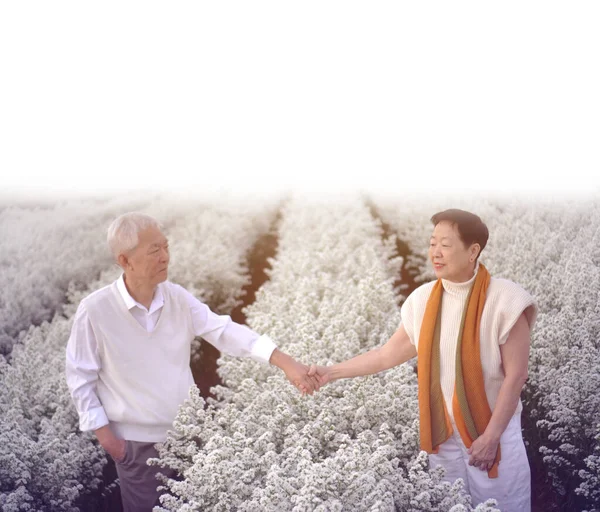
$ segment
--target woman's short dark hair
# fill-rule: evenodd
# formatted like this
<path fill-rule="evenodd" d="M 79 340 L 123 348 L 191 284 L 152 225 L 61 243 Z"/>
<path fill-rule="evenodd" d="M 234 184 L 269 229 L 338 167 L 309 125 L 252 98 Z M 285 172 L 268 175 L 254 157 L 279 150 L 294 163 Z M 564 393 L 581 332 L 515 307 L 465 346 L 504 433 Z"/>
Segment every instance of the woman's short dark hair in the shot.
<path fill-rule="evenodd" d="M 430 219 L 434 226 L 443 221 L 448 221 L 457 226 L 458 231 L 461 241 L 469 248 L 473 243 L 478 243 L 480 247 L 479 255 L 486 245 L 489 237 L 489 232 L 487 227 L 480 217 L 470 212 L 458 209 L 449 209 L 436 213 Z"/>

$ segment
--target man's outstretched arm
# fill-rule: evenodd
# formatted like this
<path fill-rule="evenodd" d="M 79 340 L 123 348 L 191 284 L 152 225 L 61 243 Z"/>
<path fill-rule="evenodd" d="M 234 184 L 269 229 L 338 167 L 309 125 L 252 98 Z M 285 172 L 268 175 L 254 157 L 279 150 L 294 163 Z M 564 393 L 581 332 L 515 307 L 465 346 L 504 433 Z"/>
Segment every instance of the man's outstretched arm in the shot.
<path fill-rule="evenodd" d="M 290 356 L 282 352 L 267 335 L 260 335 L 244 325 L 233 322 L 229 315 L 218 315 L 210 310 L 207 305 L 201 302 L 181 286 L 180 291 L 185 294 L 192 314 L 194 334 L 200 336 L 221 351 L 232 356 L 249 357 L 260 362 L 273 364 L 284 372 L 288 380 L 303 393 L 312 394 L 320 385 L 317 378 L 307 376 L 309 367 L 296 361 Z"/>

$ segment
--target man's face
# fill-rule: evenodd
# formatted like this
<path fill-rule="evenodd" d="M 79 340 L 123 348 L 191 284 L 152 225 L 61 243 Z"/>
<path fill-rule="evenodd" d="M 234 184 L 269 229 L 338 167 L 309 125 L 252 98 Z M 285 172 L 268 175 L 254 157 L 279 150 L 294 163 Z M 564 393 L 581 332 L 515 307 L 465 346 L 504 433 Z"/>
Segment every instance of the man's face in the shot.
<path fill-rule="evenodd" d="M 146 282 L 152 285 L 156 285 L 164 281 L 168 278 L 169 251 L 168 241 L 159 229 L 154 227 L 149 227 L 139 233 L 139 242 L 136 248 L 131 251 L 128 256 L 128 264 L 127 272 L 132 278 L 139 282 Z"/>

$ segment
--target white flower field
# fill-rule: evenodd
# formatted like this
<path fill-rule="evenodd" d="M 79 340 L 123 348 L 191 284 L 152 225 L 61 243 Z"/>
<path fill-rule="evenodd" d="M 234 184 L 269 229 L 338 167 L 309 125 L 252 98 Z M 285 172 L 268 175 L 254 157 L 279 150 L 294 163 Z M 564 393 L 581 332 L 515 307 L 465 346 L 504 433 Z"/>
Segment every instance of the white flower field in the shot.
<path fill-rule="evenodd" d="M 385 343 L 400 323 L 400 306 L 413 286 L 434 278 L 426 256 L 431 228 L 430 217 L 439 210 L 457 206 L 478 213 L 490 229 L 490 240 L 481 257 L 492 275 L 517 281 L 537 299 L 540 311 L 532 339 L 528 381 L 523 392 L 523 430 L 532 471 L 534 511 L 600 511 L 600 200 L 512 201 L 505 199 L 414 199 L 409 202 L 360 196 L 317 201 L 299 197 L 245 204 L 233 201 L 177 200 L 161 197 L 133 200 L 63 201 L 50 206 L 0 205 L 0 511 L 103 511 L 118 487 L 107 468 L 112 464 L 90 434 L 79 432 L 77 415 L 68 393 L 64 373 L 64 353 L 76 307 L 83 296 L 117 278 L 120 270 L 111 263 L 105 243 L 106 229 L 113 218 L 126 211 L 141 210 L 159 218 L 172 247 L 169 279 L 184 286 L 218 313 L 229 313 L 242 303 L 249 327 L 270 336 L 282 350 L 304 363 L 326 364 L 341 361 Z M 483 511 L 498 510 L 493 500 L 474 508 L 460 483 L 442 483 L 440 470 L 429 473 L 426 454 L 419 451 L 417 384 L 414 361 L 375 376 L 333 382 L 312 396 L 301 396 L 278 369 L 247 359 L 224 356 L 218 360 L 219 384 L 208 399 L 192 387 L 154 464 L 179 470 L 180 480 L 166 480 L 160 511 Z M 277 236 L 276 255 L 262 263 L 269 277 L 250 302 L 244 292 L 252 283 L 248 255 L 273 228 Z M 198 341 L 191 348 L 195 364 L 203 364 Z M 400 275 L 409 274 L 412 282 L 399 282 Z"/>

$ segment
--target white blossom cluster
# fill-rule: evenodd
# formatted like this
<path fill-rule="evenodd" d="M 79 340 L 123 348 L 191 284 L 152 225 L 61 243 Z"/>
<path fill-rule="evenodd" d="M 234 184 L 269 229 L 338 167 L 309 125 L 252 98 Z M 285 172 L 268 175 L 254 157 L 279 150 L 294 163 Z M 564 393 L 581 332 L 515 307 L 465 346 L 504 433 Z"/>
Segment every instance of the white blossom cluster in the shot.
<path fill-rule="evenodd" d="M 586 469 L 578 471 L 582 481 L 577 490 L 577 492 L 587 497 L 589 502 L 593 508 L 590 512 L 598 512 L 600 509 L 600 486 L 599 482 L 600 476 L 600 424 L 597 428 L 597 433 L 594 437 L 594 444 L 593 453 L 587 456 L 585 460 Z"/>
<path fill-rule="evenodd" d="M 91 435 L 78 432 L 78 419 L 67 388 L 64 376 L 64 350 L 73 320 L 56 315 L 52 321 L 30 329 L 22 342 L 14 347 L 12 364 L 2 363 L 0 370 L 0 510 L 7 512 L 26 510 L 76 510 L 73 505 L 83 492 L 98 488 L 103 467 L 107 461 L 101 449 L 91 441 Z"/>
<path fill-rule="evenodd" d="M 177 469 L 184 480 L 164 480 L 168 493 L 161 497 L 162 511 L 224 510 L 249 511 L 313 511 L 472 510 L 469 496 L 465 494 L 460 481 L 454 485 L 441 482 L 440 471 L 429 473 L 425 454 L 418 451 L 418 403 L 414 367 L 406 364 L 379 375 L 335 382 L 310 397 L 302 397 L 277 369 L 245 359 L 221 357 L 220 372 L 226 387 L 216 387 L 217 400 L 204 401 L 194 387 L 180 411 L 156 464 Z M 269 334 L 283 350 L 302 362 L 325 364 L 344 360 L 385 343 L 401 322 L 393 284 L 402 260 L 394 256 L 393 239 L 383 244 L 380 229 L 361 200 L 346 204 L 309 204 L 299 200 L 286 205 L 282 213 L 277 258 L 271 263 L 270 280 L 259 290 L 255 303 L 246 308 L 249 325 L 258 332 Z M 495 510 L 492 501 L 476 510 Z"/>
<path fill-rule="evenodd" d="M 490 229 L 490 241 L 482 255 L 482 261 L 494 276 L 507 278 L 520 284 L 536 298 L 539 308 L 538 319 L 533 333 L 528 382 L 523 393 L 525 440 L 539 450 L 544 466 L 557 492 L 565 497 L 566 510 L 583 506 L 600 510 L 600 479 L 599 470 L 600 438 L 598 434 L 600 407 L 600 289 L 600 203 L 588 201 L 532 202 L 468 200 L 447 200 L 382 206 L 379 210 L 383 218 L 397 229 L 399 236 L 407 241 L 418 257 L 415 261 L 422 277 L 432 279 L 433 275 L 426 259 L 428 241 L 432 228 L 429 218 L 436 212 L 451 207 L 464 208 L 481 216 Z"/>
<path fill-rule="evenodd" d="M 75 511 L 86 495 L 102 483 L 102 470 L 107 462 L 104 452 L 89 433 L 81 433 L 78 428 L 78 418 L 66 385 L 64 374 L 65 350 L 75 312 L 80 300 L 93 291 L 109 284 L 119 276 L 121 270 L 115 264 L 100 273 L 99 278 L 90 273 L 85 289 L 72 283 L 68 289 L 66 302 L 50 321 L 29 328 L 21 337 L 21 343 L 15 344 L 10 365 L 0 357 L 0 510 L 7 512 L 26 510 Z M 176 278 L 184 285 L 186 279 L 203 285 L 195 289 L 210 297 L 223 296 L 223 303 L 234 304 L 242 291 L 231 283 L 245 283 L 247 269 L 237 264 L 234 270 L 224 268 L 221 260 L 229 250 L 239 257 L 242 246 L 246 251 L 261 229 L 268 230 L 275 209 L 232 206 L 216 208 L 212 205 L 173 204 L 170 200 L 158 200 L 141 209 L 162 221 L 166 234 L 171 240 L 173 269 Z M 72 227 L 69 244 L 86 243 L 90 226 L 86 224 L 79 228 L 83 233 Z M 213 236 L 195 236 L 194 228 L 212 223 Z M 112 218 L 122 212 L 114 212 L 105 221 L 103 231 L 96 233 L 101 245 L 105 243 L 106 229 Z M 68 261 L 53 264 L 69 273 Z M 221 281 L 226 284 L 229 296 L 219 290 Z M 210 281 L 203 278 L 204 271 L 211 275 Z M 246 219 L 253 219 L 254 227 L 249 227 Z M 127 211 L 139 205 L 125 205 Z M 47 281 L 41 281 L 41 286 L 49 286 Z M 220 269 L 224 273 L 221 280 L 218 274 Z M 201 276 L 194 279 L 195 271 Z M 67 255 L 75 252 L 65 251 Z"/>

